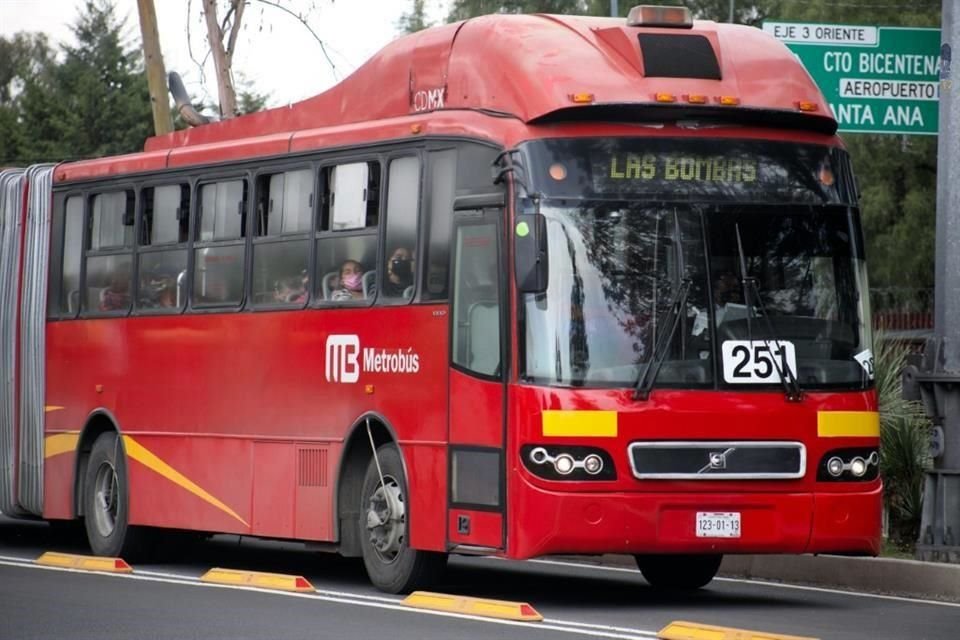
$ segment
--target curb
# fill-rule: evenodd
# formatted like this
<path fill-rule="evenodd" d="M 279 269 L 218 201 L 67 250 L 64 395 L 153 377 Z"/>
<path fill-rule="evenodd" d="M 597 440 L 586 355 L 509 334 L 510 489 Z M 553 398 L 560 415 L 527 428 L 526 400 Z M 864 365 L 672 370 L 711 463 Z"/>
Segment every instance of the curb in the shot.
<path fill-rule="evenodd" d="M 933 563 L 905 559 L 816 555 L 725 555 L 719 573 L 721 577 L 743 578 L 925 599 L 960 602 L 960 564 Z M 633 556 L 607 554 L 602 556 L 562 556 L 565 560 L 591 565 L 637 568 Z"/>

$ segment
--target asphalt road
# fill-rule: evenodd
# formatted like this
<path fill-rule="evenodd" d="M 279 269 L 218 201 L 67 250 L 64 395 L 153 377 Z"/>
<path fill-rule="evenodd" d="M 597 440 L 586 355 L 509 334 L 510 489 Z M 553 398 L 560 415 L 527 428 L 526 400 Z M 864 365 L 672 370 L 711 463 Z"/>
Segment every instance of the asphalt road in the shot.
<path fill-rule="evenodd" d="M 960 635 L 960 605 L 735 580 L 717 579 L 706 589 L 690 594 L 661 594 L 648 587 L 638 572 L 617 568 L 587 567 L 549 561 L 517 562 L 477 558 L 454 558 L 439 592 L 530 602 L 545 617 L 544 623 L 515 623 L 412 610 L 400 604 L 401 597 L 382 594 L 368 585 L 360 562 L 303 550 L 302 545 L 261 542 L 224 536 L 203 542 L 172 538 L 162 551 L 163 563 L 134 564 L 135 575 L 126 577 L 41 568 L 30 563 L 46 549 L 84 553 L 83 546 L 41 524 L 0 519 L 0 640 L 39 638 L 290 639 L 392 639 L 525 638 L 650 638 L 670 621 L 679 620 L 836 640 L 956 640 Z M 293 594 L 201 584 L 197 578 L 212 566 L 304 575 L 316 587 L 316 593 Z"/>

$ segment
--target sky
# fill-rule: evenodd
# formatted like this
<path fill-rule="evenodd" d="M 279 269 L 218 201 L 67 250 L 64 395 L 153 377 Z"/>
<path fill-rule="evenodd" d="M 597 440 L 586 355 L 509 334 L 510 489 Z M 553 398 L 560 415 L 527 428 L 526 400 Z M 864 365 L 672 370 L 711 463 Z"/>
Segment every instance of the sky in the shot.
<path fill-rule="evenodd" d="M 397 24 L 400 17 L 412 4 L 412 0 L 278 0 L 295 12 L 303 12 L 310 27 L 323 42 L 335 66 L 331 68 L 316 40 L 296 18 L 257 0 L 248 0 L 234 59 L 234 69 L 251 81 L 256 91 L 269 95 L 268 106 L 279 106 L 315 95 L 336 84 L 399 34 Z M 179 71 L 189 92 L 204 102 L 215 102 L 216 84 L 212 60 L 201 69 L 196 61 L 202 61 L 207 52 L 205 24 L 200 10 L 201 0 L 154 0 L 164 61 L 167 71 Z M 73 41 L 70 25 L 76 21 L 84 0 L 0 0 L 0 36 L 9 36 L 19 31 L 46 32 L 53 44 Z M 140 36 L 137 0 L 114 0 L 118 16 L 126 17 L 129 42 L 139 44 Z M 427 10 L 433 22 L 443 22 L 449 0 L 427 0 Z"/>

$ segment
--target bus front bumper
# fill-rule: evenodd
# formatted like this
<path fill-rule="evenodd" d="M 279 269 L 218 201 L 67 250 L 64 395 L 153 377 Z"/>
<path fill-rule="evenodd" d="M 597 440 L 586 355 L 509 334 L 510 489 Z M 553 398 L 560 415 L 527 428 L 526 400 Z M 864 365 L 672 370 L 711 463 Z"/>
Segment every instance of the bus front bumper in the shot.
<path fill-rule="evenodd" d="M 514 558 L 527 558 L 551 554 L 668 553 L 833 553 L 855 555 L 878 555 L 881 541 L 881 487 L 879 482 L 868 490 L 857 492 L 739 493 L 564 493 L 544 490 L 521 480 L 521 490 L 511 495 L 507 556 Z M 739 537 L 697 537 L 696 530 L 697 513 L 740 513 Z"/>

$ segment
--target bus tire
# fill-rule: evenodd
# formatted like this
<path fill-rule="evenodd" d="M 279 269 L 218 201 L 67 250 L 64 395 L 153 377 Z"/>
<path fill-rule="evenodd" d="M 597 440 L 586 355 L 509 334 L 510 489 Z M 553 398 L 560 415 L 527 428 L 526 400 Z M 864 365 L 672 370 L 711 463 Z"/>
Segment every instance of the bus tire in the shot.
<path fill-rule="evenodd" d="M 714 578 L 718 571 L 722 560 L 722 554 L 709 554 L 707 555 L 639 555 L 635 556 L 638 567 L 646 580 L 653 588 L 676 590 L 694 590 L 706 586 Z"/>
<path fill-rule="evenodd" d="M 410 549 L 407 533 L 408 522 L 406 504 L 407 486 L 399 451 L 394 443 L 386 443 L 377 448 L 377 454 L 380 464 L 379 472 L 375 458 L 371 458 L 362 484 L 359 529 L 363 561 L 370 580 L 378 589 L 390 593 L 405 593 L 427 586 L 440 576 L 446 564 L 447 554 Z M 383 475 L 383 483 L 379 480 L 381 470 Z"/>
<path fill-rule="evenodd" d="M 129 489 L 125 456 L 118 435 L 114 432 L 105 432 L 96 439 L 90 454 L 85 471 L 84 494 L 84 523 L 90 548 L 96 556 L 131 558 L 142 552 L 144 532 L 129 526 Z"/>

